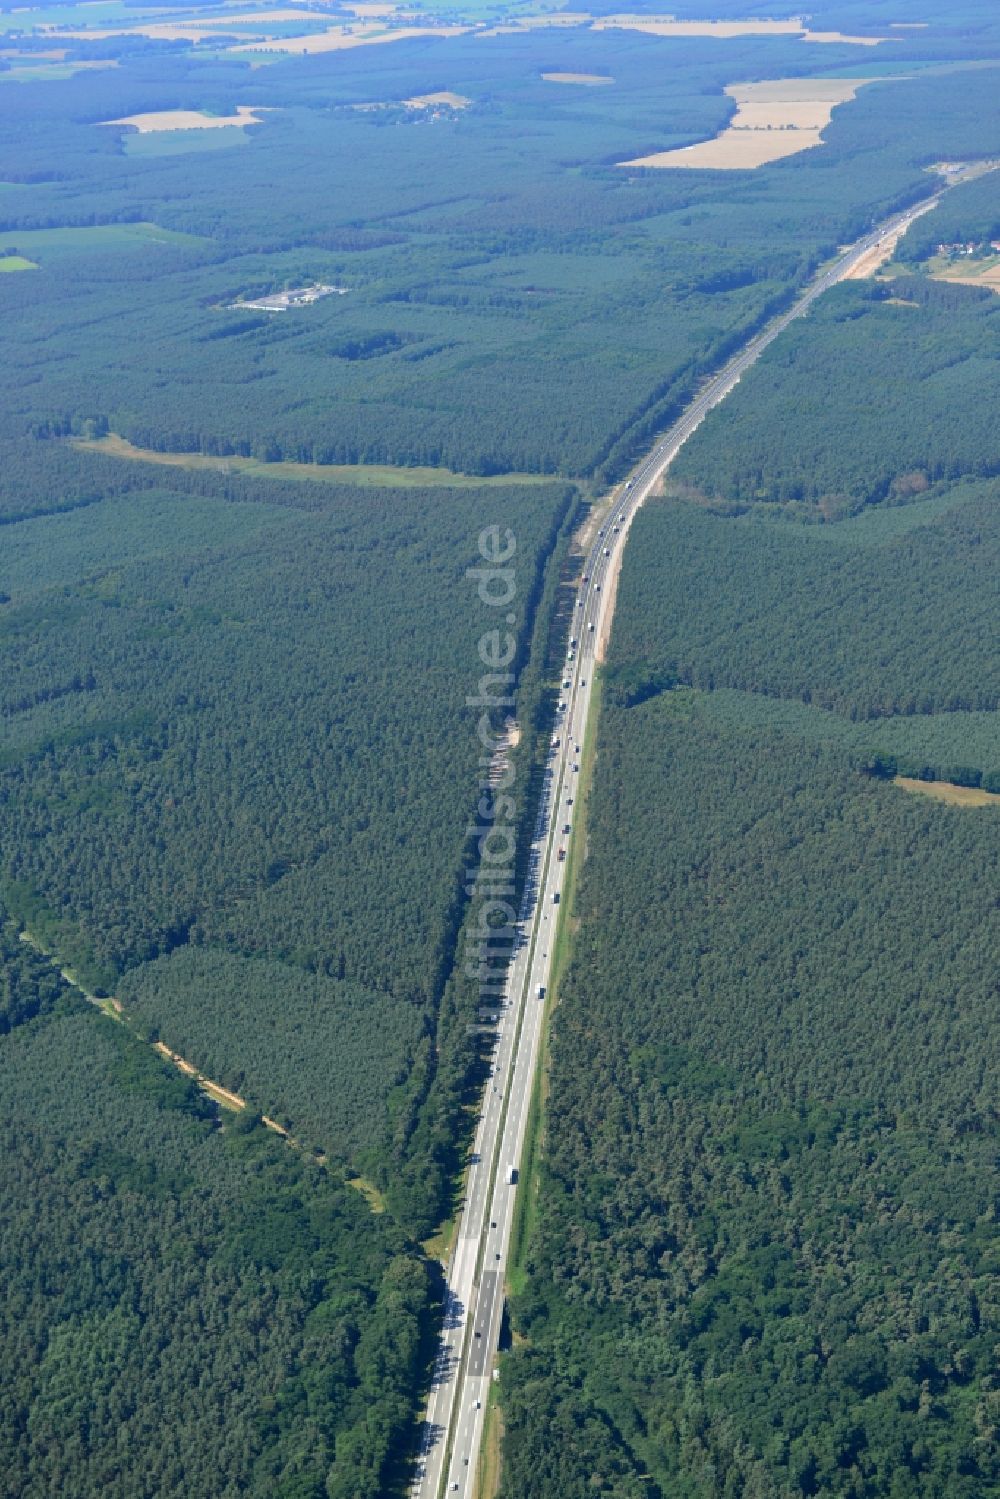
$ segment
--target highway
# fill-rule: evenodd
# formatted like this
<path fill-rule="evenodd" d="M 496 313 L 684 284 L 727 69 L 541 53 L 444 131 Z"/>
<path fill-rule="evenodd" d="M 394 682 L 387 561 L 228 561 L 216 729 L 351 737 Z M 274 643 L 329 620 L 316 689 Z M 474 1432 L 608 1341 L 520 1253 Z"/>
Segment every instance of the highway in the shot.
<path fill-rule="evenodd" d="M 529 878 L 519 911 L 523 937 L 509 968 L 503 1006 L 499 1008 L 494 1066 L 485 1089 L 475 1135 L 465 1197 L 448 1276 L 445 1317 L 411 1493 L 413 1499 L 438 1499 L 443 1492 L 472 1498 L 489 1386 L 495 1364 L 504 1307 L 504 1287 L 517 1183 L 532 1091 L 542 1048 L 544 1011 L 566 868 L 559 850 L 568 850 L 577 811 L 580 754 L 589 717 L 598 643 L 606 636 L 614 606 L 613 589 L 606 588 L 634 515 L 658 483 L 683 444 L 782 331 L 855 267 L 885 237 L 899 232 L 938 202 L 939 192 L 871 231 L 820 272 L 791 307 L 763 329 L 704 386 L 679 419 L 612 494 L 607 513 L 588 551 L 578 586 L 562 676 L 563 683 L 531 846 Z"/>

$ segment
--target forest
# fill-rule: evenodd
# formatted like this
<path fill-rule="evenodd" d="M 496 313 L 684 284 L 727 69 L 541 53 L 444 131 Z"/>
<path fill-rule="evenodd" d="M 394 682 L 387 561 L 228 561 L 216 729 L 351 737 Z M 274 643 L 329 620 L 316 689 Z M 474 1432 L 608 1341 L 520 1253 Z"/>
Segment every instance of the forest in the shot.
<path fill-rule="evenodd" d="M 915 275 L 885 281 L 848 283 L 836 289 L 764 357 L 753 383 L 741 388 L 682 453 L 673 472 L 675 480 L 693 482 L 706 499 L 737 510 L 766 504 L 829 519 L 887 499 L 905 501 L 941 481 L 1000 473 L 1000 449 L 986 394 L 996 376 L 1000 302 L 989 290 L 933 282 Z M 794 397 L 795 422 L 780 423 L 778 415 Z M 724 422 L 725 443 L 716 439 Z"/>
<path fill-rule="evenodd" d="M 965 810 L 905 794 L 894 773 L 1000 786 L 1000 706 L 995 647 L 1000 496 L 991 441 L 992 301 L 972 291 L 899 280 L 839 288 L 787 332 L 685 448 L 665 496 L 649 502 L 632 527 L 607 668 L 573 952 L 554 1014 L 536 1210 L 513 1305 L 514 1347 L 503 1365 L 504 1496 L 810 1496 L 974 1498 L 1000 1486 L 995 1351 L 1000 1314 L 995 1207 L 997 1183 L 997 806 Z"/>
<path fill-rule="evenodd" d="M 944 25 L 867 51 L 784 38 L 673 43 L 628 31 L 575 29 L 424 40 L 257 64 L 202 46 L 66 38 L 69 63 L 115 62 L 47 80 L 0 77 L 0 252 L 35 267 L 0 277 L 5 356 L 0 367 L 0 1112 L 5 1130 L 0 1488 L 14 1494 L 390 1499 L 403 1492 L 441 1313 L 440 1265 L 489 1048 L 468 1027 L 477 996 L 460 966 L 466 831 L 483 776 L 472 710 L 483 614 L 468 576 L 484 525 L 515 535 L 513 804 L 526 827 L 548 737 L 569 539 L 590 502 L 639 455 L 697 388 L 839 246 L 930 190 L 932 162 L 1000 152 L 993 74 L 967 65 L 1000 52 L 996 22 L 963 0 Z M 991 787 L 1000 770 L 990 592 L 996 553 L 994 434 L 978 399 L 994 373 L 990 299 L 913 276 L 831 296 L 738 394 L 722 451 L 708 422 L 675 493 L 643 516 L 626 567 L 607 696 L 574 996 L 557 1014 L 545 1208 L 504 1382 L 510 1495 L 593 1493 L 743 1493 L 794 1470 L 802 1492 L 834 1492 L 841 1473 L 891 1472 L 883 1491 L 971 1494 L 988 1479 L 992 1409 L 985 1386 L 989 1055 L 965 1056 L 985 1000 L 964 982 L 991 872 L 979 828 L 899 792 L 890 775 L 909 770 Z M 823 147 L 756 173 L 622 171 L 619 162 L 714 135 L 732 116 L 731 81 L 877 69 L 879 78 L 835 114 Z M 209 146 L 197 130 L 142 135 L 108 121 L 156 109 L 227 113 L 249 103 L 261 122 Z M 866 909 L 862 864 L 839 896 L 829 887 L 863 838 L 899 877 L 902 905 Z M 276 316 L 247 311 L 240 300 L 317 280 L 347 291 Z M 239 1115 L 220 1108 L 154 1052 L 156 1041 L 248 1102 Z M 829 953 L 877 953 L 838 989 L 800 935 L 814 919 Z M 807 376 L 818 407 L 800 445 L 783 417 L 784 381 Z M 933 1031 L 933 1066 L 917 1086 L 925 997 L 951 984 L 959 998 Z M 368 466 L 364 485 L 266 470 L 274 461 Z M 762 947 L 751 979 L 725 977 L 772 916 L 783 989 Z M 168 468 L 75 445 L 111 435 L 182 461 Z M 865 424 L 836 402 L 833 364 L 870 385 Z M 859 0 L 830 0 L 815 24 L 874 29 Z M 429 116 L 400 102 L 439 89 L 463 94 L 469 107 Z M 901 399 L 869 397 L 894 361 L 908 361 L 906 432 Z M 790 6 L 698 2 L 686 14 L 791 14 Z M 189 454 L 258 459 L 256 472 L 184 467 Z M 820 441 L 823 414 L 852 431 L 845 465 Z M 553 86 L 548 70 L 611 75 L 601 90 Z M 854 1192 L 880 1214 L 851 1252 Z M 776 993 L 782 1007 L 741 1047 L 739 1027 Z M 767 905 L 759 867 L 779 872 L 782 838 L 797 851 Z M 730 903 L 747 921 L 707 962 Z M 774 428 L 766 466 L 751 441 L 759 414 Z M 390 466 L 451 471 L 404 487 Z M 837 1050 L 876 989 L 869 1031 Z M 908 943 L 910 980 L 889 982 Z M 120 1005 L 119 1024 L 80 995 Z M 907 1032 L 898 1056 L 879 1026 Z"/>
<path fill-rule="evenodd" d="M 826 145 L 760 174 L 624 172 L 615 163 L 716 133 L 733 113 L 724 83 L 857 63 L 850 49 L 803 47 L 799 41 L 692 42 L 680 55 L 639 34 L 568 32 L 556 42 L 517 36 L 359 50 L 382 55 L 277 62 L 248 76 L 246 63 L 175 56 L 0 93 L 0 229 L 4 244 L 40 266 L 0 284 L 9 367 L 31 373 L 5 387 L 1 431 L 12 468 L 35 466 L 36 437 L 111 430 L 141 447 L 330 462 L 435 464 L 470 473 L 619 474 L 691 391 L 828 253 L 894 207 L 928 192 L 927 161 L 992 149 L 992 80 L 979 71 L 872 84 L 834 118 Z M 237 148 L 194 152 L 178 132 L 143 138 L 100 122 L 155 108 L 232 109 L 248 97 L 266 112 Z M 431 127 L 352 107 L 365 100 L 402 98 L 432 86 L 452 88 L 473 103 Z M 346 294 L 278 318 L 231 309 L 239 297 L 316 279 L 348 288 Z M 572 92 L 543 81 L 547 65 L 612 74 L 610 88 Z M 917 37 L 901 57 L 884 56 L 889 73 L 913 58 Z M 135 139 L 159 141 L 155 154 L 130 152 Z"/>
<path fill-rule="evenodd" d="M 477 681 L 477 600 L 467 579 L 484 506 L 519 538 L 518 629 L 526 658 L 543 565 L 572 499 L 567 487 L 395 492 L 196 474 L 183 490 L 139 490 L 14 526 L 2 563 L 5 743 L 0 806 L 6 899 L 29 929 L 98 991 L 128 1000 L 166 1043 L 291 1125 L 311 1144 L 388 1182 L 391 1158 L 400 1168 L 437 1056 L 439 1008 L 459 919 L 458 878 L 480 751 L 464 698 Z M 433 1227 L 447 1187 L 431 1161 L 419 1161 L 416 1229 Z"/>
<path fill-rule="evenodd" d="M 137 1495 L 244 1494 L 291 1499 L 375 1499 L 392 1484 L 439 1294 L 437 1273 L 387 1215 L 373 1215 L 359 1193 L 279 1142 L 249 1113 L 221 1125 L 213 1106 L 180 1074 L 162 1065 L 148 1046 L 80 1000 L 44 958 L 18 939 L 17 928 L 5 916 L 0 934 L 6 992 L 0 1013 L 4 1227 L 0 1245 L 0 1330 L 7 1370 L 0 1395 L 0 1466 L 4 1494 L 102 1493 L 124 1499 Z"/>

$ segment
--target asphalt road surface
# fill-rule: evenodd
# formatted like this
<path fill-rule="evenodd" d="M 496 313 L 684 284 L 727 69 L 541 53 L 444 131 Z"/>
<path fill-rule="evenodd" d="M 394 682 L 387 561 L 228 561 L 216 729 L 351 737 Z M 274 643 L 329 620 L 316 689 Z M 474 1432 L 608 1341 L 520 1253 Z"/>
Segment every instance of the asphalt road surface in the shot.
<path fill-rule="evenodd" d="M 937 202 L 937 194 L 872 230 L 818 275 L 793 306 L 761 331 L 705 386 L 676 423 L 614 492 L 608 515 L 589 551 L 579 584 L 567 648 L 565 709 L 557 715 L 541 801 L 533 834 L 530 874 L 520 913 L 524 937 L 510 966 L 503 1004 L 498 1011 L 498 1035 L 493 1071 L 487 1082 L 476 1131 L 464 1205 L 449 1271 L 445 1318 L 411 1495 L 416 1499 L 438 1499 L 443 1491 L 472 1499 L 485 1410 L 504 1311 L 504 1283 L 517 1182 L 531 1095 L 541 1050 L 544 1004 L 538 993 L 548 989 L 555 931 L 566 868 L 557 851 L 568 846 L 575 818 L 580 759 L 590 708 L 597 645 L 609 624 L 614 601 L 604 585 L 635 514 L 706 414 L 724 399 L 774 339 L 888 235 L 896 233 Z"/>

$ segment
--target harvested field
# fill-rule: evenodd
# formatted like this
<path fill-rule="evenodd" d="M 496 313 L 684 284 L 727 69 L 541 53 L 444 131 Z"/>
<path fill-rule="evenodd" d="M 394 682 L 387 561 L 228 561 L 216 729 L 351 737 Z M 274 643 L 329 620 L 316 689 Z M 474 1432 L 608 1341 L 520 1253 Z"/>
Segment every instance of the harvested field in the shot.
<path fill-rule="evenodd" d="M 218 128 L 237 126 L 241 127 L 262 122 L 262 116 L 255 113 L 253 107 L 238 105 L 236 114 L 231 116 L 213 116 L 191 110 L 174 110 L 138 114 L 101 123 L 118 126 L 132 126 L 141 134 L 165 131 Z"/>
<path fill-rule="evenodd" d="M 635 30 L 662 37 L 713 37 L 721 40 L 757 36 L 769 37 L 792 36 L 813 43 L 832 43 L 873 46 L 892 39 L 853 36 L 835 32 L 812 32 L 798 20 L 722 21 L 682 21 L 667 17 L 648 17 L 623 14 L 605 17 L 594 22 L 593 30 L 616 29 Z"/>
<path fill-rule="evenodd" d="M 470 98 L 448 91 L 442 91 L 421 96 L 416 96 L 403 101 L 406 107 L 415 110 L 439 107 L 447 107 L 455 109 L 463 109 L 469 106 L 471 102 Z"/>
<path fill-rule="evenodd" d="M 725 92 L 736 102 L 737 112 L 725 130 L 712 140 L 619 163 L 625 167 L 739 170 L 752 169 L 822 144 L 822 130 L 829 124 L 834 106 L 852 100 L 861 86 L 873 79 L 805 79 L 767 80 L 729 86 Z"/>
<path fill-rule="evenodd" d="M 894 784 L 909 792 L 921 794 L 952 805 L 967 807 L 981 807 L 1000 804 L 1000 794 L 988 792 L 979 788 L 965 787 L 942 781 L 925 781 L 897 775 L 894 779 Z"/>
<path fill-rule="evenodd" d="M 564 72 L 546 72 L 541 75 L 543 80 L 555 83 L 594 86 L 613 84 L 616 80 L 609 76 L 591 74 Z"/>
<path fill-rule="evenodd" d="M 315 54 L 422 37 L 448 37 L 467 34 L 473 28 L 466 26 L 452 25 L 448 26 L 419 26 L 388 31 L 365 27 L 358 27 L 347 30 L 342 27 L 292 38 L 276 38 L 240 44 L 230 50 L 236 53 L 261 52 L 288 52 L 298 54 Z"/>
<path fill-rule="evenodd" d="M 957 262 L 931 262 L 931 279 L 965 285 L 986 288 L 1000 295 L 1000 256 L 993 256 L 983 260 L 964 259 Z"/>

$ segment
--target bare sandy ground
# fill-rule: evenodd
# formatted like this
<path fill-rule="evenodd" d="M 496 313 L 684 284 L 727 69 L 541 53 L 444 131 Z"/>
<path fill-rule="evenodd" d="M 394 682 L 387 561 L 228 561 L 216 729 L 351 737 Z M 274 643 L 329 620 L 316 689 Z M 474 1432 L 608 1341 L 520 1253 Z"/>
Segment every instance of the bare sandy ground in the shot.
<path fill-rule="evenodd" d="M 555 83 L 591 86 L 597 86 L 611 84 L 615 82 L 614 78 L 605 75 L 565 72 L 546 72 L 541 75 L 543 80 Z"/>
<path fill-rule="evenodd" d="M 858 262 L 845 279 L 865 279 L 871 276 L 883 265 L 891 261 L 894 256 L 897 245 L 909 227 L 908 223 L 891 234 L 886 236 L 866 255 Z M 891 299 L 899 305 L 903 305 L 903 299 Z M 935 205 L 931 203 L 924 212 L 928 211 Z M 916 305 L 911 302 L 904 305 Z"/>
<path fill-rule="evenodd" d="M 666 37 L 712 37 L 726 39 L 755 36 L 795 36 L 812 43 L 833 43 L 874 46 L 891 39 L 853 36 L 837 32 L 813 32 L 798 20 L 722 21 L 679 21 L 669 17 L 647 17 L 623 14 L 606 17 L 594 22 L 593 30 L 616 29 L 628 29 Z"/>
<path fill-rule="evenodd" d="M 138 114 L 101 123 L 119 126 L 126 125 L 135 127 L 140 134 L 180 130 L 218 128 L 238 126 L 242 127 L 261 122 L 262 116 L 256 113 L 252 107 L 238 105 L 236 114 L 231 116 L 212 116 L 193 110 L 174 110 Z"/>
<path fill-rule="evenodd" d="M 877 80 L 840 79 L 784 79 L 732 85 L 725 91 L 737 104 L 737 112 L 725 130 L 713 140 L 620 163 L 626 167 L 738 170 L 752 169 L 822 144 L 822 130 L 829 124 L 834 106 L 852 100 L 862 85 Z"/>

